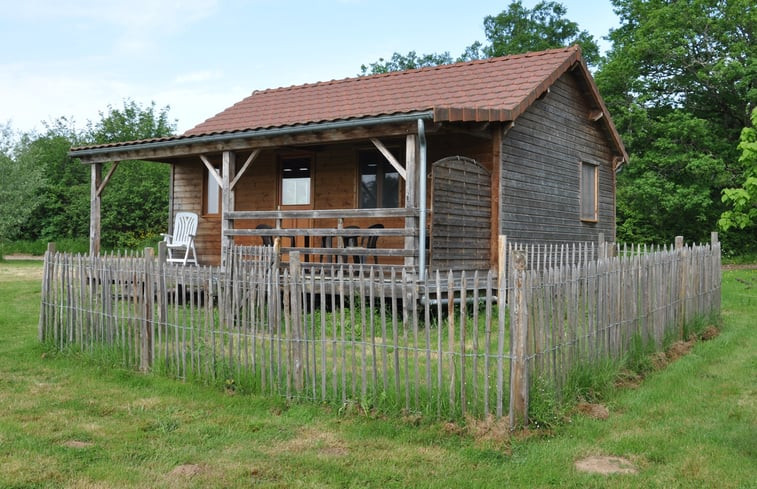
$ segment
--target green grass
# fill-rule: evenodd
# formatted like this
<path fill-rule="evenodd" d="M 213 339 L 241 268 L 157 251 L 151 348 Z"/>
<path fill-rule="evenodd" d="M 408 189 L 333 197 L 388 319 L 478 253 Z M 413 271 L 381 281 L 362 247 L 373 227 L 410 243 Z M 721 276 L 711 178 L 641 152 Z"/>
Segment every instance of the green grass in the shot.
<path fill-rule="evenodd" d="M 639 388 L 611 392 L 604 397 L 611 414 L 605 422 L 569 412 L 570 420 L 547 431 L 502 436 L 496 423 L 449 424 L 412 416 L 380 416 L 358 410 L 308 404 L 286 404 L 280 400 L 225 392 L 221 389 L 181 382 L 112 367 L 105 359 L 91 360 L 74 352 L 62 354 L 48 351 L 36 341 L 40 262 L 0 263 L 0 484 L 0 488 L 221 487 L 591 487 L 701 487 L 750 488 L 757 479 L 757 336 L 753 327 L 757 311 L 757 271 L 729 271 L 724 273 L 722 334 L 714 340 L 698 343 L 691 353 L 659 371 L 651 371 Z M 572 463 L 586 455 L 612 455 L 630 458 L 639 469 L 639 474 L 605 476 L 577 473 Z"/>

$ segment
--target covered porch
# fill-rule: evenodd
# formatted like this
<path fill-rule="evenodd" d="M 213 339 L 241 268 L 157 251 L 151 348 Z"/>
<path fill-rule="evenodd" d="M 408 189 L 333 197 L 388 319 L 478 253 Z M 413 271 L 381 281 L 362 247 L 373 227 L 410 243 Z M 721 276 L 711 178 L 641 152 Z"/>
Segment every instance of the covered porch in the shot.
<path fill-rule="evenodd" d="M 428 154 L 437 161 L 452 154 L 493 154 L 492 133 L 487 130 L 450 139 L 450 130 L 432 122 L 432 113 L 419 113 L 225 134 L 186 136 L 73 151 L 73 155 L 92 166 L 90 253 L 100 253 L 100 206 L 104 188 L 121 160 L 138 159 L 171 164 L 170 210 L 166 229 L 171 229 L 174 215 L 181 211 L 198 213 L 200 220 L 196 241 L 200 264 L 224 265 L 227 250 L 236 245 L 278 245 L 283 261 L 296 250 L 304 263 L 351 263 L 402 267 L 423 275 L 438 256 L 443 269 L 487 270 L 496 266 L 489 260 L 497 246 L 490 236 L 496 236 L 496 203 L 489 193 L 482 201 L 488 214 L 476 233 L 460 233 L 455 244 L 448 234 L 435 239 L 432 232 L 455 227 L 432 219 L 432 206 L 461 191 L 448 181 L 434 190 L 434 172 Z M 430 151 L 427 135 L 433 135 L 438 142 Z M 475 262 L 463 258 L 471 249 L 475 249 Z M 483 171 L 490 192 L 493 176 Z M 104 179 L 103 164 L 114 162 Z M 457 267 L 448 257 L 461 256 Z"/>

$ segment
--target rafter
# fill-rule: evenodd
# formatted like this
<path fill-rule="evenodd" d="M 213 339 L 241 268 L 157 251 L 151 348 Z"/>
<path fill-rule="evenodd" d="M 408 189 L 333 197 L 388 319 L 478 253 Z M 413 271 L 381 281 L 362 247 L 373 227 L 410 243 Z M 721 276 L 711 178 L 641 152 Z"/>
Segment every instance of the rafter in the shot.
<path fill-rule="evenodd" d="M 370 140 L 378 150 L 379 150 L 405 181 L 407 180 L 406 171 L 402 166 L 392 154 L 378 139 L 374 138 L 370 138 Z"/>
<path fill-rule="evenodd" d="M 259 154 L 261 150 L 256 148 L 249 156 L 246 160 L 242 167 L 230 184 L 230 189 L 233 190 L 238 181 L 248 168 L 252 162 L 256 159 Z"/>
<path fill-rule="evenodd" d="M 201 160 L 205 165 L 209 171 L 209 173 L 213 176 L 219 187 L 223 187 L 223 181 L 217 170 L 208 159 L 204 155 L 200 155 Z"/>

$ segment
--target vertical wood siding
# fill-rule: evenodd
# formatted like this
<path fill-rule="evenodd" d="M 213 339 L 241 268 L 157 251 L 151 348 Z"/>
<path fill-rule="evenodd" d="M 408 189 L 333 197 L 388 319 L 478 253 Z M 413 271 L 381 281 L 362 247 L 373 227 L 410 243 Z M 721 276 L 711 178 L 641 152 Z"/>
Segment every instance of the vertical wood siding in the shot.
<path fill-rule="evenodd" d="M 516 121 L 514 126 L 504 137 L 502 147 L 500 233 L 523 243 L 593 241 L 603 232 L 607 240 L 615 240 L 615 204 L 614 197 L 615 179 L 609 142 L 599 122 L 593 122 L 587 117 L 590 109 L 579 85 L 570 73 L 566 73 L 551 87 L 551 91 L 542 100 L 538 100 Z M 592 223 L 580 221 L 580 161 L 585 161 L 599 164 L 598 181 L 598 222 Z"/>

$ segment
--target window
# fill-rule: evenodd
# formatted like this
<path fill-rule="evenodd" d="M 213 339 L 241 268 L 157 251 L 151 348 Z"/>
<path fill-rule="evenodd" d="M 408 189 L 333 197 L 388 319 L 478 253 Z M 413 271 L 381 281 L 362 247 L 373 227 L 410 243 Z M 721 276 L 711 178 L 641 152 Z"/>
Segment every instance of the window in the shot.
<path fill-rule="evenodd" d="M 359 170 L 360 174 L 359 203 L 359 208 L 395 208 L 400 206 L 400 175 L 379 151 L 361 151 L 358 155 Z M 394 154 L 397 161 L 402 161 Z"/>
<path fill-rule="evenodd" d="M 309 157 L 285 158 L 282 162 L 281 205 L 305 205 L 310 204 L 311 176 L 311 160 Z"/>
<path fill-rule="evenodd" d="M 581 162 L 580 189 L 580 220 L 596 222 L 598 220 L 597 203 L 598 165 L 586 162 Z"/>
<path fill-rule="evenodd" d="M 213 176 L 208 169 L 205 174 L 204 195 L 204 214 L 208 215 L 219 214 L 221 206 L 221 190 L 214 176 Z M 216 167 L 216 171 L 220 173 L 220 169 Z"/>

